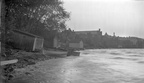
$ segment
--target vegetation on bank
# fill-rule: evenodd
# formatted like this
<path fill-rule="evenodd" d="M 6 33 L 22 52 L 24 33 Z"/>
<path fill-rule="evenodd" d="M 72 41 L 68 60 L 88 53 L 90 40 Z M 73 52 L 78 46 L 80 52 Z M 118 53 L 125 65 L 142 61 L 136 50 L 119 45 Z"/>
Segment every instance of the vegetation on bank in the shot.
<path fill-rule="evenodd" d="M 63 7 L 63 2 L 60 0 L 34 0 L 36 1 L 30 0 L 5 0 L 5 21 L 4 19 L 5 25 L 5 34 L 4 34 L 6 38 L 5 42 L 11 42 L 12 40 L 11 38 L 10 40 L 9 34 L 13 29 L 17 29 L 19 30 L 28 32 L 42 37 L 45 39 L 45 45 L 49 44 L 50 45 L 51 45 L 50 41 L 52 41 L 54 36 L 59 32 L 66 29 L 66 23 L 65 25 L 66 20 L 68 20 L 70 16 L 70 13 L 66 11 Z"/>
<path fill-rule="evenodd" d="M 24 67 L 28 65 L 36 63 L 34 62 L 37 61 L 41 61 L 38 59 L 48 59 L 51 57 L 47 56 L 42 55 L 44 54 L 38 53 L 24 52 L 27 54 L 23 54 L 23 52 L 16 52 L 17 53 L 21 53 L 17 55 L 13 54 L 13 47 L 11 46 L 12 44 L 13 39 L 10 37 L 10 33 L 11 33 L 13 29 L 15 29 L 27 32 L 43 37 L 45 40 L 44 46 L 48 47 L 46 46 L 52 45 L 50 41 L 53 41 L 53 37 L 59 32 L 66 29 L 66 23 L 65 25 L 66 20 L 68 20 L 70 16 L 70 13 L 66 11 L 63 7 L 63 2 L 60 0 L 2 0 L 3 4 L 2 2 L 2 26 L 1 33 L 2 51 L 1 60 L 8 60 L 15 59 L 15 58 L 19 59 L 18 63 L 10 65 L 4 66 L 4 73 L 7 78 L 9 78 L 10 74 L 11 70 L 12 72 L 14 68 L 12 67 L 17 67 L 19 68 Z"/>
<path fill-rule="evenodd" d="M 60 36 L 61 43 L 62 42 L 66 43 L 72 40 L 82 40 L 84 44 L 84 48 L 89 49 L 102 48 L 106 49 L 104 48 L 144 48 L 144 39 L 136 37 L 125 37 L 113 36 L 106 34 L 105 35 L 99 34 L 91 34 L 90 32 L 86 34 L 76 34 L 76 32 L 70 29 L 63 31 Z"/>

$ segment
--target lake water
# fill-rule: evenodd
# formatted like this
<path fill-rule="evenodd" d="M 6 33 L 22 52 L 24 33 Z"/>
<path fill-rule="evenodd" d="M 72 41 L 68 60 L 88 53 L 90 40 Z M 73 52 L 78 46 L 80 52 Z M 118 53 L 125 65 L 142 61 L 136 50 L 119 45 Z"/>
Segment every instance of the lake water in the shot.
<path fill-rule="evenodd" d="M 94 50 L 89 50 L 81 51 L 81 56 L 85 62 L 82 62 L 88 64 L 86 68 L 82 69 L 82 70 L 87 73 L 83 73 L 83 75 L 87 74 L 88 76 L 89 77 L 94 79 L 89 79 L 92 83 L 96 82 L 97 83 L 144 83 L 144 49 L 96 49 Z M 98 67 L 99 67 L 99 69 L 95 68 Z M 102 80 L 99 80 L 100 78 Z M 99 74 L 101 75 L 96 75 Z M 88 70 L 87 68 L 88 66 Z M 85 79 L 87 79 L 86 77 Z M 98 77 L 99 79 L 97 79 Z"/>
<path fill-rule="evenodd" d="M 33 76 L 31 77 L 26 77 L 31 80 L 33 78 L 34 78 L 36 82 L 29 82 L 32 83 L 144 83 L 144 49 L 94 49 L 92 50 L 84 50 L 79 52 L 81 52 L 80 56 L 71 56 L 64 58 L 51 59 L 49 60 L 40 62 L 35 65 L 26 67 L 25 69 L 19 69 L 22 71 L 31 72 Z M 37 82 L 39 81 L 44 81 L 42 82 Z"/>

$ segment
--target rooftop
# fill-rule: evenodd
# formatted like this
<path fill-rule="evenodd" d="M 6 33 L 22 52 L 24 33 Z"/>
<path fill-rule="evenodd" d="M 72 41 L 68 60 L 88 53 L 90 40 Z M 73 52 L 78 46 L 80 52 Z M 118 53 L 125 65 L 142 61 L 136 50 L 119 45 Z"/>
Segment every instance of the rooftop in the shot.
<path fill-rule="evenodd" d="M 12 31 L 22 34 L 33 37 L 42 38 L 42 37 L 36 35 L 26 32 L 15 29 Z"/>

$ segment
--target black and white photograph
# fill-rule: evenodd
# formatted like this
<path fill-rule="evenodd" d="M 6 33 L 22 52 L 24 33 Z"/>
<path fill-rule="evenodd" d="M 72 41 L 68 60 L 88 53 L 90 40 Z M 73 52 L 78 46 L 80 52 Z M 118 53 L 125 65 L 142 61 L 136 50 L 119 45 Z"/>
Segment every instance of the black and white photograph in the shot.
<path fill-rule="evenodd" d="M 0 0 L 0 83 L 144 83 L 144 0 Z"/>

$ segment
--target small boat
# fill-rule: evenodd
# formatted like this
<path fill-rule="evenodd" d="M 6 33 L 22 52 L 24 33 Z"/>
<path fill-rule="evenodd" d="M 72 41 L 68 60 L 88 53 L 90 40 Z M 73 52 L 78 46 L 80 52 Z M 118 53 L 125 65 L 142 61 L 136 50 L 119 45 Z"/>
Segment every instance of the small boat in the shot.
<path fill-rule="evenodd" d="M 67 51 L 58 51 L 50 50 L 48 51 L 49 50 L 45 51 L 44 52 L 43 54 L 56 57 L 66 57 L 67 55 Z"/>
<path fill-rule="evenodd" d="M 80 56 L 80 52 L 72 52 L 72 54 L 70 55 L 76 56 Z"/>
<path fill-rule="evenodd" d="M 77 52 L 73 50 L 75 49 L 72 49 L 68 50 L 67 56 L 80 56 L 80 52 Z"/>
<path fill-rule="evenodd" d="M 55 54 L 62 55 L 67 54 L 67 51 L 46 51 L 47 54 Z"/>

